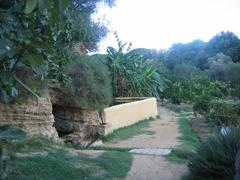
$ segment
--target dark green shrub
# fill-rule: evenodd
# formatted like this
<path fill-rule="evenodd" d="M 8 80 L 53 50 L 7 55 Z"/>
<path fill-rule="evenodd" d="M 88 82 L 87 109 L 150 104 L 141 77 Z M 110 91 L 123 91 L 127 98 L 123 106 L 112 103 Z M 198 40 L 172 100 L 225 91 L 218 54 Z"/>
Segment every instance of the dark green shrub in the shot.
<path fill-rule="evenodd" d="M 72 102 L 83 108 L 88 108 L 93 109 L 100 110 L 109 104 L 111 101 L 112 96 L 111 91 L 111 85 L 109 75 L 109 71 L 105 65 L 95 60 L 88 56 L 81 56 L 76 59 L 70 66 L 67 71 L 68 75 L 71 77 L 72 81 L 67 85 L 66 90 L 66 96 L 72 100 Z"/>
<path fill-rule="evenodd" d="M 226 136 L 221 135 L 219 131 L 214 134 L 206 139 L 199 147 L 195 156 L 190 160 L 188 165 L 189 169 L 189 179 L 200 180 L 232 180 L 235 174 L 235 157 L 240 149 L 240 127 L 231 127 L 229 132 Z"/>
<path fill-rule="evenodd" d="M 205 113 L 209 111 L 210 107 L 210 104 L 212 98 L 214 98 L 210 96 L 206 96 L 202 95 L 203 96 L 199 96 L 195 101 L 193 107 L 194 113 L 198 113 L 204 115 L 205 115 Z"/>
<path fill-rule="evenodd" d="M 220 82 L 216 81 L 212 81 L 209 77 L 205 76 L 198 76 L 197 78 L 191 79 L 189 80 L 188 85 L 189 83 L 188 95 L 188 99 L 194 104 L 193 107 L 194 112 L 196 112 L 205 115 L 210 109 L 210 104 L 211 100 L 216 99 L 214 98 L 219 98 L 223 97 L 226 92 L 226 88 Z"/>
<path fill-rule="evenodd" d="M 181 104 L 179 103 L 184 102 L 186 101 L 185 90 L 185 85 L 184 81 L 182 81 L 179 79 L 173 78 L 167 82 L 167 88 L 163 91 L 162 95 L 172 103 L 175 104 Z"/>
<path fill-rule="evenodd" d="M 218 97 L 222 97 L 226 92 L 226 88 L 220 83 L 216 81 L 211 80 L 210 78 L 204 75 L 200 75 L 186 79 L 182 79 L 173 75 L 169 74 L 170 77 L 168 82 L 167 83 L 167 87 L 164 91 L 163 95 L 173 103 L 178 104 L 182 102 L 193 103 L 193 107 L 194 111 L 203 114 L 209 111 L 209 104 L 211 100 Z"/>
<path fill-rule="evenodd" d="M 207 112 L 207 117 L 208 119 L 213 121 L 217 124 L 231 125 L 236 124 L 234 125 L 239 124 L 240 120 L 240 100 L 236 101 L 230 100 L 225 100 L 220 99 L 216 100 L 212 100 L 210 104 L 210 109 L 208 114 Z"/>

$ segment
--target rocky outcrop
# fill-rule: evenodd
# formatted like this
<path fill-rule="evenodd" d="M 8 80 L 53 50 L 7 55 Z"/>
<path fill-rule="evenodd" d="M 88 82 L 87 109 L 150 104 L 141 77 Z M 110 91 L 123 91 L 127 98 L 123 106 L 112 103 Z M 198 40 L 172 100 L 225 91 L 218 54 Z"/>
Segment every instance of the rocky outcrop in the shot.
<path fill-rule="evenodd" d="M 73 141 L 75 142 L 79 140 L 85 140 L 90 138 L 97 134 L 96 127 L 100 124 L 99 122 L 99 118 L 98 113 L 97 111 L 84 108 L 78 106 L 74 99 L 71 99 L 74 97 L 69 97 L 65 92 L 63 87 L 58 83 L 54 81 L 49 88 L 50 95 L 51 101 L 53 105 L 53 113 L 55 117 L 55 121 L 54 125 L 61 136 L 67 135 L 68 136 L 64 136 L 69 140 L 74 139 Z"/>
<path fill-rule="evenodd" d="M 30 97 L 25 102 L 21 103 L 18 102 L 7 104 L 0 103 L 0 125 L 5 124 L 10 124 L 23 130 L 27 133 L 29 137 L 36 135 L 42 135 L 56 139 L 58 139 L 58 133 L 61 135 L 69 135 L 65 136 L 68 140 L 71 139 L 75 142 L 79 142 L 83 140 L 89 139 L 97 134 L 97 127 L 100 125 L 98 113 L 97 111 L 84 108 L 78 106 L 74 99 L 65 92 L 63 87 L 57 82 L 52 82 L 49 88 L 49 93 L 44 93 L 48 95 L 46 95 L 37 99 Z"/>
<path fill-rule="evenodd" d="M 78 134 L 79 138 L 84 139 L 92 137 L 95 133 L 95 127 L 99 124 L 97 111 L 95 111 L 74 107 L 66 106 L 62 106 L 54 105 L 53 108 L 53 113 L 55 116 L 55 121 L 54 125 L 59 132 L 64 134 L 64 133 L 68 134 L 71 133 Z"/>
<path fill-rule="evenodd" d="M 23 130 L 27 133 L 29 137 L 36 135 L 43 135 L 51 138 L 58 139 L 58 136 L 56 130 L 53 126 L 54 121 L 54 117 L 52 113 L 52 105 L 48 95 L 44 96 L 46 97 L 41 97 L 37 99 L 35 98 L 29 97 L 26 102 L 21 103 L 17 102 L 8 104 L 4 104 L 0 103 L 0 125 L 5 124 L 10 124 Z"/>

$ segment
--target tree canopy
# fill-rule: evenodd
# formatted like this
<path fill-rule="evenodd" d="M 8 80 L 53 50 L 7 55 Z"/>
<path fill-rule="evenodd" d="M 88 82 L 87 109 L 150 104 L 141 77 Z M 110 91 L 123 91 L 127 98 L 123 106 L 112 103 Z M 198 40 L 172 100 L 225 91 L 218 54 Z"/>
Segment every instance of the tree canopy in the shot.
<path fill-rule="evenodd" d="M 12 1 L 4 0 L 0 2 L 0 101 L 7 101 L 13 97 L 17 97 L 22 89 L 38 97 L 38 89 L 35 84 L 42 84 L 49 79 L 56 79 L 63 83 L 67 83 L 69 79 L 65 72 L 66 65 L 71 61 L 73 54 L 73 47 L 78 42 L 82 42 L 84 47 L 88 51 L 93 51 L 97 49 L 97 44 L 106 34 L 106 28 L 91 20 L 91 15 L 95 10 L 98 2 L 105 2 L 110 6 L 114 2 L 110 0 L 71 0 L 18 0 Z M 28 77 L 25 76 L 27 72 Z"/>
<path fill-rule="evenodd" d="M 240 40 L 237 35 L 231 32 L 227 31 L 228 32 L 222 32 L 216 35 L 207 42 L 204 42 L 198 39 L 193 41 L 192 42 L 183 44 L 184 43 L 179 43 L 173 44 L 165 54 L 164 58 L 164 62 L 166 66 L 170 69 L 173 69 L 175 65 L 183 63 L 191 64 L 202 70 L 206 70 L 208 61 L 207 59 L 214 56 L 219 53 L 223 53 L 231 58 L 233 62 L 239 62 L 240 60 Z"/>
<path fill-rule="evenodd" d="M 206 51 L 208 52 L 210 56 L 213 56 L 217 54 L 218 53 L 222 53 L 232 58 L 233 62 L 240 62 L 240 40 L 237 35 L 236 35 L 232 32 L 228 31 L 226 32 L 222 32 L 216 35 L 211 39 L 209 41 L 206 47 Z"/>

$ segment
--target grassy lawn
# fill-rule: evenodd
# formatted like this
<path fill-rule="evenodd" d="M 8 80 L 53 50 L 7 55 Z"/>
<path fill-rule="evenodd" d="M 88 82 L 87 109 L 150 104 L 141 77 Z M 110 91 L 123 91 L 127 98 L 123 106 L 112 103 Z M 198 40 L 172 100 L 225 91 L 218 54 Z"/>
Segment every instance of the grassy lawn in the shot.
<path fill-rule="evenodd" d="M 121 140 L 130 138 L 140 134 L 145 134 L 152 135 L 156 132 L 152 131 L 145 130 L 147 129 L 145 128 L 149 127 L 151 122 L 156 120 L 158 119 L 159 121 L 159 117 L 155 117 L 157 118 L 151 118 L 140 121 L 137 123 L 126 127 L 120 128 L 116 130 L 112 131 L 114 132 L 106 136 L 102 136 L 101 139 L 105 142 L 115 140 Z"/>
<path fill-rule="evenodd" d="M 132 158 L 131 154 L 126 151 L 106 150 L 101 153 L 98 157 L 93 157 L 89 155 L 83 154 L 84 150 L 82 150 L 77 154 L 72 153 L 72 151 L 80 151 L 77 149 L 71 148 L 63 144 L 57 144 L 49 140 L 41 138 L 34 138 L 36 139 L 28 140 L 23 142 L 11 144 L 9 154 L 11 158 L 8 164 L 8 176 L 6 179 L 27 179 L 31 180 L 33 179 L 37 180 L 54 179 L 58 180 L 65 179 L 63 180 L 78 179 L 109 179 L 124 178 L 127 174 L 131 166 L 132 162 Z"/>
<path fill-rule="evenodd" d="M 180 113 L 178 117 L 179 128 L 182 135 L 180 138 L 182 143 L 181 145 L 174 149 L 172 151 L 168 157 L 171 161 L 172 160 L 180 162 L 186 162 L 195 152 L 197 148 L 200 144 L 200 142 L 198 138 L 192 131 L 189 124 L 189 115 L 191 115 L 192 114 L 189 108 L 188 107 L 186 112 L 186 108 L 182 109 L 180 108 L 182 107 L 178 107 L 178 110 Z"/>

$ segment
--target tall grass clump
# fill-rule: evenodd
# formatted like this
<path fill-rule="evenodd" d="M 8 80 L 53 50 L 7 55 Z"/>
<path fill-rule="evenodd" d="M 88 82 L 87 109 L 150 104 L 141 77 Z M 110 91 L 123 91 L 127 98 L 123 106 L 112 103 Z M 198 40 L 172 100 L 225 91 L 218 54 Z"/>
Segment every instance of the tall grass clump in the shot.
<path fill-rule="evenodd" d="M 188 165 L 190 174 L 189 173 L 188 179 L 201 180 L 217 180 L 215 179 L 222 180 L 232 180 L 236 174 L 235 169 L 235 158 L 237 154 L 240 149 L 240 127 L 231 127 L 229 132 L 226 135 L 222 135 L 219 131 L 214 134 L 206 139 L 199 147 L 195 156 L 190 160 Z"/>

